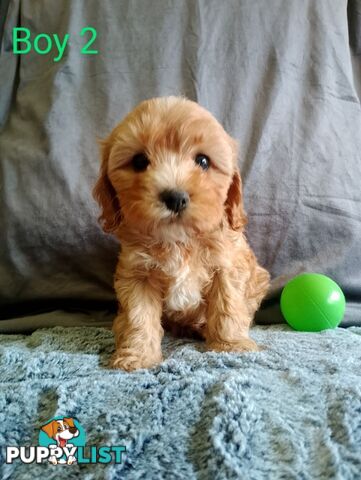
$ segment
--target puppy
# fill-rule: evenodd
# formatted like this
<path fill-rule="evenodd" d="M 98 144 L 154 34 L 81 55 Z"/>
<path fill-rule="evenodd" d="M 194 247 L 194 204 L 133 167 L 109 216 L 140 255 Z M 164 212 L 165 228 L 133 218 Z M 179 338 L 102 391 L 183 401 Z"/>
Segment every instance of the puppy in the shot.
<path fill-rule="evenodd" d="M 164 328 L 192 332 L 204 338 L 209 349 L 216 351 L 241 352 L 257 350 L 257 345 L 249 336 L 249 328 L 255 313 L 269 286 L 269 274 L 259 265 L 243 234 L 246 218 L 243 207 L 241 179 L 237 165 L 237 145 L 210 113 L 197 104 L 184 98 L 166 97 L 144 101 L 125 117 L 102 143 L 102 161 L 99 178 L 92 193 L 102 209 L 100 219 L 105 232 L 114 234 L 121 241 L 121 251 L 115 275 L 115 289 L 120 308 L 112 326 L 116 342 L 116 349 L 111 366 L 129 371 L 153 366 L 162 361 L 161 343 Z"/>

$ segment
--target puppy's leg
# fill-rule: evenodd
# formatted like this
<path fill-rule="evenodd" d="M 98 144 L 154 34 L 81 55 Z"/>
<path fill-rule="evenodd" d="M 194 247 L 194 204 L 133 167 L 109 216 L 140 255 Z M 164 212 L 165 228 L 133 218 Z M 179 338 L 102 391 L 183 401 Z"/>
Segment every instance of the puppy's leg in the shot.
<path fill-rule="evenodd" d="M 111 365 L 115 368 L 119 368 L 129 371 L 142 368 L 148 368 L 162 361 L 161 342 L 163 335 L 163 330 L 161 326 L 161 320 L 162 304 L 160 292 L 145 279 L 123 278 L 118 278 L 115 284 L 117 295 L 123 311 L 115 318 L 113 325 L 113 331 L 115 335 L 116 345 L 116 350 L 111 361 Z"/>
<path fill-rule="evenodd" d="M 245 294 L 246 284 L 235 270 L 221 270 L 215 273 L 212 286 L 208 295 L 207 323 L 206 332 L 206 341 L 209 349 L 217 351 L 228 351 L 241 352 L 258 350 L 257 344 L 249 337 L 248 333 L 252 318 L 249 311 Z"/>
<path fill-rule="evenodd" d="M 250 277 L 247 283 L 245 297 L 246 295 L 247 304 L 250 314 L 252 318 L 259 307 L 269 288 L 270 280 L 270 276 L 268 272 L 257 264 L 255 263 L 254 269 L 253 269 Z"/>

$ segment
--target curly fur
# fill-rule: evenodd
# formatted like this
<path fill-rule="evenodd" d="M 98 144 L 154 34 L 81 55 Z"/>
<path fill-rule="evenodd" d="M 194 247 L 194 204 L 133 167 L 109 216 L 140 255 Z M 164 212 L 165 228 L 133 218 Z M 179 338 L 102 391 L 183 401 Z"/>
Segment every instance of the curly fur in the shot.
<path fill-rule="evenodd" d="M 237 145 L 210 113 L 195 103 L 184 98 L 168 97 L 147 100 L 136 107 L 112 132 L 102 143 L 102 163 L 99 178 L 93 191 L 102 210 L 100 220 L 105 231 L 116 235 L 121 242 L 122 248 L 115 274 L 115 288 L 120 310 L 114 321 L 113 329 L 116 340 L 116 350 L 112 360 L 112 366 L 128 370 L 150 367 L 162 361 L 161 342 L 164 327 L 184 335 L 192 333 L 204 337 L 209 348 L 218 351 L 238 351 L 257 350 L 257 344 L 247 335 L 254 315 L 269 286 L 269 274 L 259 265 L 243 234 L 246 218 L 243 207 L 241 178 L 237 166 Z M 185 190 L 191 200 L 181 216 L 169 211 L 160 199 L 160 192 L 169 189 Z M 151 162 L 145 171 L 135 172 L 131 165 L 132 157 L 143 152 Z M 193 161 L 199 153 L 207 155 L 211 163 L 209 170 L 203 170 Z"/>

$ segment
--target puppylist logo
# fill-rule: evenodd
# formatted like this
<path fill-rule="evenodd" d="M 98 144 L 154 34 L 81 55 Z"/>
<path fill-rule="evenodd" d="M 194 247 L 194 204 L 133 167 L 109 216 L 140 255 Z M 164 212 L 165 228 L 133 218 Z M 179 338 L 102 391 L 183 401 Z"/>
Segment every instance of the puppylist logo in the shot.
<path fill-rule="evenodd" d="M 38 463 L 49 462 L 54 465 L 92 464 L 97 463 L 107 464 L 112 462 L 121 464 L 123 460 L 122 455 L 126 450 L 126 446 L 85 446 L 86 440 L 86 435 L 84 430 L 78 420 L 70 417 L 64 417 L 58 416 L 54 417 L 40 428 L 38 440 L 38 446 L 10 446 L 6 447 L 6 463 L 11 464 L 15 460 L 19 460 L 23 463 Z"/>

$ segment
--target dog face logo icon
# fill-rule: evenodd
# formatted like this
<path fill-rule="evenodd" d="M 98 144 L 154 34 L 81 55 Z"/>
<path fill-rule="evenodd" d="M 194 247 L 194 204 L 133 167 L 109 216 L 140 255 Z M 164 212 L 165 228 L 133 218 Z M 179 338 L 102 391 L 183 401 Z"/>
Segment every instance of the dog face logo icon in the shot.
<path fill-rule="evenodd" d="M 78 446 L 85 445 L 85 435 L 78 421 L 70 417 L 56 417 L 41 427 L 39 435 L 39 445 L 46 446 L 50 449 L 51 453 L 48 460 L 55 465 L 58 464 L 66 464 L 70 465 L 77 462 L 76 454 Z"/>
<path fill-rule="evenodd" d="M 56 441 L 58 446 L 62 448 L 67 445 L 69 440 L 79 435 L 79 431 L 74 424 L 74 420 L 71 418 L 65 418 L 64 416 L 63 420 L 53 420 L 47 424 L 41 427 L 41 430 L 45 432 L 48 436 Z"/>

